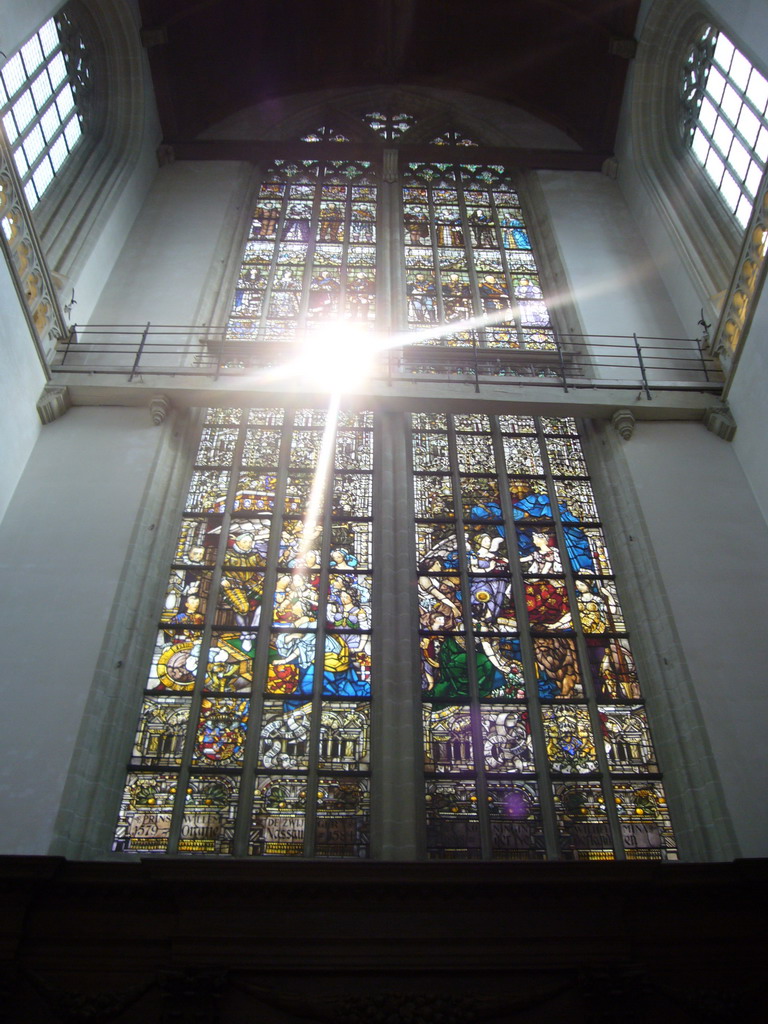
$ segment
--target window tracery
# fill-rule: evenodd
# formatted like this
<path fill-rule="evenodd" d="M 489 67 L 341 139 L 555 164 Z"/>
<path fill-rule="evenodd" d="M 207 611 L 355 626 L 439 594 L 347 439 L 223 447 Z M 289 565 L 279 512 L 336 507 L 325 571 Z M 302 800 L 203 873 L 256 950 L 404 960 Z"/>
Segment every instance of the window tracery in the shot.
<path fill-rule="evenodd" d="M 91 89 L 91 75 L 85 42 L 70 13 L 65 9 L 47 21 L 0 69 L 0 115 L 30 210 L 36 205 L 80 139 L 87 121 L 88 95 Z"/>
<path fill-rule="evenodd" d="M 745 228 L 751 214 L 768 158 L 768 81 L 721 31 L 708 24 L 690 49 L 683 69 L 681 93 L 683 108 L 682 124 L 685 141 L 739 224 Z"/>

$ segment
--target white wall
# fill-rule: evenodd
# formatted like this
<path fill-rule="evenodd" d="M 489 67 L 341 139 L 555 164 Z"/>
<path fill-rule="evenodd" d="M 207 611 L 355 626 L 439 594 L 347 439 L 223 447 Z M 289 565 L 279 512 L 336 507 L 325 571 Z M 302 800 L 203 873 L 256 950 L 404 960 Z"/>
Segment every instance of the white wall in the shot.
<path fill-rule="evenodd" d="M 0 622 L 0 660 L 3 697 L 3 757 L 0 766 L 0 854 L 48 854 L 60 800 L 126 554 L 163 429 L 152 426 L 147 409 L 76 408 L 43 429 L 0 528 Z"/>
<path fill-rule="evenodd" d="M 40 430 L 41 426 L 35 404 L 45 384 L 45 375 L 36 351 L 32 334 L 20 306 L 17 294 L 5 261 L 0 257 L 0 351 L 3 359 L 4 377 L 12 386 L 5 388 L 0 408 L 0 520 L 4 514 Z"/>
<path fill-rule="evenodd" d="M 243 166 L 234 162 L 196 162 L 182 161 L 160 168 L 145 203 L 123 247 L 90 319 L 95 324 L 151 323 L 186 325 L 197 323 L 201 300 L 215 282 L 224 258 L 219 251 L 220 237 L 231 223 L 232 210 L 243 205 Z M 232 247 L 233 223 L 225 240 L 227 253 Z"/>

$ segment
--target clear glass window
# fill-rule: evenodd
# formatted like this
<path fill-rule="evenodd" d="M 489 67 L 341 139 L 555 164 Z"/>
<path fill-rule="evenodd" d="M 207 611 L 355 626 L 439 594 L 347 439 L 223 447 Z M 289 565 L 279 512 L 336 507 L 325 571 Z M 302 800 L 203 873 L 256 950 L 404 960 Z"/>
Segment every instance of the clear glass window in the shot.
<path fill-rule="evenodd" d="M 749 61 L 723 34 L 709 25 L 690 50 L 683 71 L 683 127 L 687 143 L 741 227 L 747 224 L 768 156 L 765 112 L 768 101 L 768 83 Z"/>
<path fill-rule="evenodd" d="M 83 44 L 79 37 L 76 44 L 78 59 L 70 61 L 71 75 L 68 71 L 67 53 L 63 52 L 60 28 L 70 20 L 65 11 L 48 20 L 0 70 L 0 114 L 30 209 L 35 206 L 82 134 L 82 114 L 77 108 L 79 82 L 88 74 L 81 68 Z"/>

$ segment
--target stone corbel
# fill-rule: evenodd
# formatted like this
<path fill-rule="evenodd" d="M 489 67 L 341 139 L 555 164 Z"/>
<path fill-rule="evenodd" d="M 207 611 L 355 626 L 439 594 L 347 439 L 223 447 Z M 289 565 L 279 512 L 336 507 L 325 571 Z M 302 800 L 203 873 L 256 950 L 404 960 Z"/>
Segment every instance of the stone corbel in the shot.
<path fill-rule="evenodd" d="M 43 425 L 50 423 L 59 418 L 72 406 L 71 397 L 67 386 L 47 384 L 44 388 L 42 393 L 36 404 L 37 411 Z"/>
<path fill-rule="evenodd" d="M 709 408 L 705 411 L 703 422 L 708 430 L 728 442 L 732 441 L 735 435 L 737 428 L 734 418 L 727 404 L 723 404 Z"/>
<path fill-rule="evenodd" d="M 635 417 L 629 409 L 623 408 L 615 411 L 611 418 L 611 424 L 616 431 L 625 441 L 630 439 L 633 435 L 635 424 Z"/>
<path fill-rule="evenodd" d="M 161 425 L 166 418 L 172 406 L 172 404 L 168 396 L 162 393 L 156 393 L 151 399 L 149 405 L 150 412 L 153 423 L 157 426 Z"/>

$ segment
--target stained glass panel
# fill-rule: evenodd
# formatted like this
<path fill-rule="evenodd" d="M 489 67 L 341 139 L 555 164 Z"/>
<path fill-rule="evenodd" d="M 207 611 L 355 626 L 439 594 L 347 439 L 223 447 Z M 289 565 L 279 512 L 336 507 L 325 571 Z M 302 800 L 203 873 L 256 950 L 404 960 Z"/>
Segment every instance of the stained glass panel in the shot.
<path fill-rule="evenodd" d="M 131 766 L 115 838 L 115 850 L 210 854 L 363 856 L 367 855 L 370 755 L 372 549 L 373 416 L 363 411 L 329 415 L 326 409 L 210 410 L 202 431 L 185 514 L 179 529 L 130 762 Z M 248 763 L 257 763 L 265 774 L 253 793 L 240 786 L 240 773 Z M 238 832 L 237 820 L 253 822 Z M 325 479 L 315 472 L 322 462 Z M 266 602 L 268 623 L 261 623 Z"/>
<path fill-rule="evenodd" d="M 300 333 L 341 316 L 351 321 L 370 322 L 375 318 L 377 189 L 373 183 L 370 165 L 363 161 L 302 161 L 295 164 L 276 160 L 261 187 L 245 248 L 226 333 L 227 342 L 295 341 Z M 325 126 L 306 136 L 306 141 L 344 141 L 344 136 Z"/>
<path fill-rule="evenodd" d="M 424 703 L 424 732 L 429 856 L 446 858 L 537 859 L 547 856 L 605 859 L 636 844 L 639 857 L 655 857 L 662 829 L 633 830 L 605 811 L 603 792 L 617 790 L 629 776 L 660 788 L 658 770 L 611 566 L 573 421 L 506 416 L 498 419 L 467 413 L 430 419 L 423 414 L 412 416 L 417 580 L 419 602 L 420 686 Z M 475 241 L 486 243 L 482 195 L 475 196 Z M 547 816 L 558 824 L 560 846 L 549 850 L 543 823 Z M 554 781 L 553 798 L 547 790 L 541 803 L 535 778 L 543 773 Z M 464 513 L 459 523 L 450 518 L 458 498 Z M 513 600 L 513 591 L 525 598 L 522 607 Z M 573 776 L 579 783 L 559 783 L 563 776 Z M 499 780 L 512 774 L 515 785 Z"/>

